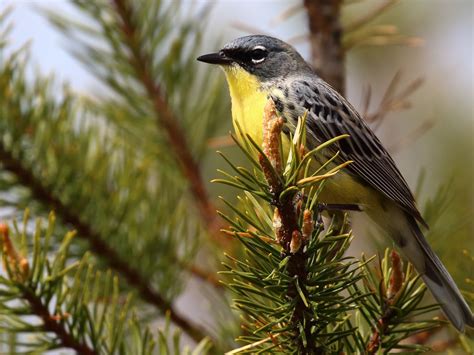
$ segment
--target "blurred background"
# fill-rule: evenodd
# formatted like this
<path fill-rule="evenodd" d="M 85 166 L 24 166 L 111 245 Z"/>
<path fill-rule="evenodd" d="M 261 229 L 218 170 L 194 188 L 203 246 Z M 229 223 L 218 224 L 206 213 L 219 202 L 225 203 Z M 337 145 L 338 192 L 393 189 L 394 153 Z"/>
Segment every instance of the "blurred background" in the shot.
<path fill-rule="evenodd" d="M 400 107 L 391 108 L 383 119 L 374 123 L 377 134 L 392 153 L 396 162 L 412 189 L 416 191 L 421 212 L 433 209 L 433 204 L 448 204 L 439 217 L 432 221 L 432 228 L 427 238 L 462 288 L 468 287 L 467 278 L 474 278 L 474 264 L 464 254 L 474 255 L 474 62 L 474 3 L 470 0 L 402 0 L 369 23 L 391 38 L 386 42 L 377 31 L 370 40 L 348 39 L 345 61 L 345 95 L 355 107 L 369 115 L 378 111 L 391 81 L 396 77 L 398 93 L 408 92 Z M 31 58 L 29 75 L 34 76 L 36 72 L 53 73 L 60 82 L 68 81 L 71 91 L 84 98 L 97 98 L 112 90 L 94 75 L 94 70 L 78 60 L 71 52 L 78 48 L 68 35 L 59 31 L 43 14 L 51 11 L 87 22 L 91 21 L 66 1 L 20 1 L 0 0 L 0 7 L 14 5 L 11 19 L 14 24 L 7 51 L 12 51 L 25 42 L 30 42 Z M 311 61 L 307 12 L 299 1 L 231 1 L 185 1 L 180 3 L 183 21 L 203 11 L 207 13 L 203 25 L 203 42 L 199 46 L 199 52 L 204 54 L 216 50 L 226 42 L 240 36 L 253 33 L 265 33 L 291 42 L 307 60 Z M 219 209 L 226 209 L 216 196 L 223 195 L 232 199 L 233 190 L 207 183 L 217 175 L 216 170 L 225 164 L 214 151 L 219 150 L 237 160 L 242 158 L 226 136 L 231 127 L 228 95 L 223 91 L 224 113 L 216 118 L 218 124 L 208 142 L 201 161 L 203 178 L 212 201 Z M 186 278 L 177 302 L 180 311 L 212 328 L 217 316 L 209 311 L 218 303 L 224 309 L 227 299 L 216 296 L 212 286 L 204 285 L 194 278 Z M 375 237 L 364 219 L 356 215 L 355 228 L 357 237 L 353 247 L 353 255 L 369 254 L 389 244 Z M 347 1 L 342 10 L 342 24 L 349 24 L 379 5 L 380 1 Z M 211 270 L 220 268 L 218 264 L 206 260 L 210 252 L 197 246 L 198 262 Z M 225 90 L 223 74 L 216 73 L 221 90 Z M 197 69 L 205 75 L 213 69 L 198 65 Z M 365 102 L 369 90 L 371 94 L 368 108 Z M 221 317 L 227 317 L 227 311 L 223 310 Z"/>

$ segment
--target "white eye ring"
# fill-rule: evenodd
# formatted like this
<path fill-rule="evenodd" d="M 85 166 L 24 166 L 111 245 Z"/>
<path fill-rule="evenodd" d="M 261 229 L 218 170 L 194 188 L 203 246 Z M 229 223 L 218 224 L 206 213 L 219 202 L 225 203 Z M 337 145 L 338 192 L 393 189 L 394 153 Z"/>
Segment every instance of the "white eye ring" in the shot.
<path fill-rule="evenodd" d="M 263 62 L 265 60 L 266 56 L 263 57 L 258 59 L 251 58 L 252 63 L 257 64 Z M 264 52 L 268 51 L 267 50 L 264 46 L 258 45 L 251 50 L 253 51 L 260 50 Z"/>

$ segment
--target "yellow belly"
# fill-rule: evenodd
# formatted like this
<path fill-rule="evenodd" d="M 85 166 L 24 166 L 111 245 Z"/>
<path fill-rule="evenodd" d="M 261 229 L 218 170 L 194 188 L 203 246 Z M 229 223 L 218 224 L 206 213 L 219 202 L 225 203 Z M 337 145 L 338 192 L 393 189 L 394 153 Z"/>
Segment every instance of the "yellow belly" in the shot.
<path fill-rule="evenodd" d="M 239 126 L 243 134 L 248 134 L 261 147 L 263 134 L 262 126 L 263 120 L 263 111 L 268 99 L 269 93 L 262 90 L 259 82 L 254 76 L 236 67 L 225 67 L 224 69 L 228 83 L 232 102 L 232 115 L 235 132 L 239 132 Z M 325 203 L 340 204 L 358 204 L 363 206 L 378 204 L 376 200 L 378 194 L 374 194 L 373 190 L 361 184 L 355 179 L 342 171 L 328 180 L 324 188 L 320 197 L 320 201 Z M 283 154 L 286 158 L 289 148 L 290 141 L 286 135 L 282 135 Z M 314 164 L 314 171 L 318 168 L 316 161 Z"/>

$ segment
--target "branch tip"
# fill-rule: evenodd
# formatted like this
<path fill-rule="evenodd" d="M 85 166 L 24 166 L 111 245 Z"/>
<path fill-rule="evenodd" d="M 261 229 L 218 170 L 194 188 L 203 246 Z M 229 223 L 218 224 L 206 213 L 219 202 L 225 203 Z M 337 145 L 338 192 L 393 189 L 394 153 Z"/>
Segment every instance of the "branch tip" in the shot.
<path fill-rule="evenodd" d="M 290 244 L 290 253 L 295 254 L 298 252 L 303 244 L 304 240 L 303 241 L 302 235 L 298 230 L 294 230 L 292 234 L 292 236 Z"/>
<path fill-rule="evenodd" d="M 403 268 L 403 264 L 399 255 L 395 250 L 392 250 L 390 255 L 392 267 L 392 271 L 391 271 L 389 283 L 389 287 L 387 291 L 387 297 L 390 303 L 402 287 L 404 277 Z"/>
<path fill-rule="evenodd" d="M 262 148 L 264 152 L 277 174 L 281 174 L 282 170 L 282 160 L 280 148 L 281 138 L 281 134 L 284 123 L 283 118 L 279 117 L 277 114 L 273 100 L 269 99 L 264 109 L 263 126 L 263 137 Z"/>
<path fill-rule="evenodd" d="M 16 281 L 23 283 L 28 279 L 29 275 L 29 264 L 27 259 L 23 256 L 19 255 L 12 242 L 9 235 L 9 229 L 8 225 L 4 223 L 0 223 L 0 232 L 2 245 L 2 249 L 4 256 L 4 262 L 9 264 L 4 266 L 4 268 L 12 272 L 11 277 Z"/>

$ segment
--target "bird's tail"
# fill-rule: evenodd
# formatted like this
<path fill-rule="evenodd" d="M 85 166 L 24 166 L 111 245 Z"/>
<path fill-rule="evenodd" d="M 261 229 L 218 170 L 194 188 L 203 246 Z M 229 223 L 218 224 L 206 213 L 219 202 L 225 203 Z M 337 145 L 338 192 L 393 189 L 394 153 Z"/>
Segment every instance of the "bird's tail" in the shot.
<path fill-rule="evenodd" d="M 447 317 L 456 329 L 463 333 L 465 326 L 474 327 L 474 316 L 454 281 L 440 260 L 428 244 L 415 218 L 397 206 L 392 205 L 385 208 L 370 209 L 366 210 L 368 214 L 384 231 L 389 233 L 396 243 L 406 258 L 410 261 L 421 276 L 427 286 Z"/>
<path fill-rule="evenodd" d="M 414 264 L 431 293 L 455 328 L 463 333 L 465 326 L 474 327 L 474 317 L 470 309 L 451 276 L 438 257 L 433 251 L 427 242 L 415 219 L 410 215 L 406 214 L 408 225 L 415 240 L 415 243 L 408 243 L 406 247 L 400 247 L 408 259 Z M 422 258 L 417 260 L 413 258 L 418 258 L 421 254 Z"/>

